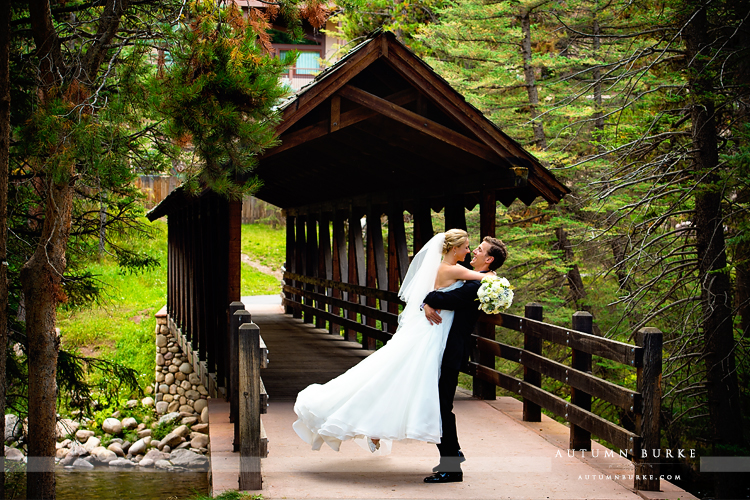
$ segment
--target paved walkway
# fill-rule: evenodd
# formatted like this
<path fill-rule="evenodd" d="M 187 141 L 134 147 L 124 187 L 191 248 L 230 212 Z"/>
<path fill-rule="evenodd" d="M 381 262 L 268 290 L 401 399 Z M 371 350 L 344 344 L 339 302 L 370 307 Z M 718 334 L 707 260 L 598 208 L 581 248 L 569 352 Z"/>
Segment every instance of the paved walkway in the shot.
<path fill-rule="evenodd" d="M 261 492 L 265 499 L 342 499 L 347 498 L 370 499 L 618 499 L 661 498 L 690 500 L 696 498 L 662 480 L 662 492 L 632 492 L 632 462 L 618 456 L 604 457 L 607 449 L 595 443 L 592 452 L 569 457 L 567 449 L 568 428 L 544 416 L 540 424 L 521 421 L 521 402 L 506 397 L 490 402 L 473 399 L 468 392 L 458 390 L 455 408 L 462 448 L 467 455 L 463 483 L 428 485 L 422 481 L 439 459 L 435 446 L 419 442 L 394 443 L 393 452 L 385 457 L 374 457 L 352 442 L 344 443 L 338 453 L 326 447 L 315 453 L 292 431 L 294 394 L 309 383 L 325 381 L 345 370 L 368 353 L 355 345 L 284 315 L 279 304 L 259 301 L 247 305 L 269 349 L 269 368 L 261 372 L 269 395 L 270 406 L 263 422 L 269 441 L 269 457 L 262 460 L 264 486 Z M 222 401 L 210 400 L 210 417 L 213 494 L 237 488 L 238 456 L 230 451 L 232 428 L 228 421 L 228 405 Z"/>

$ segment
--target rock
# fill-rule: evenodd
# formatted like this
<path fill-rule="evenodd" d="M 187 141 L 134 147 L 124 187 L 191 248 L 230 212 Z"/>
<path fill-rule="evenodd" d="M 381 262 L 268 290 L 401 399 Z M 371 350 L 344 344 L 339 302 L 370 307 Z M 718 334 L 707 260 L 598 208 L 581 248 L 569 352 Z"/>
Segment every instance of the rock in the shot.
<path fill-rule="evenodd" d="M 156 383 L 160 383 L 164 382 L 165 378 L 165 377 L 164 373 L 160 372 L 156 372 L 155 379 Z"/>
<path fill-rule="evenodd" d="M 202 415 L 203 409 L 207 408 L 208 404 L 207 400 L 203 399 L 198 399 L 200 400 L 196 400 L 193 406 L 196 413 L 198 413 Z"/>
<path fill-rule="evenodd" d="M 168 408 L 169 413 L 174 412 L 178 412 L 179 408 L 180 408 L 179 401 L 175 401 L 173 400 L 170 404 Z"/>
<path fill-rule="evenodd" d="M 178 371 L 178 372 L 175 373 L 175 379 L 180 382 L 185 381 L 185 380 L 187 376 L 183 373 Z"/>
<path fill-rule="evenodd" d="M 153 435 L 152 434 L 152 430 L 150 429 L 143 429 L 137 432 L 137 436 L 139 439 L 142 438 Z"/>
<path fill-rule="evenodd" d="M 70 455 L 77 457 L 81 456 L 85 456 L 89 454 L 89 452 L 85 447 L 81 445 L 76 444 L 70 447 Z"/>
<path fill-rule="evenodd" d="M 174 383 L 175 382 L 175 378 L 174 374 L 170 373 L 167 373 L 165 376 L 164 381 L 165 383 L 170 385 Z"/>
<path fill-rule="evenodd" d="M 156 449 L 150 449 L 143 459 L 149 459 L 155 462 L 159 460 L 164 460 L 169 459 L 169 454 L 161 452 Z"/>
<path fill-rule="evenodd" d="M 123 458 L 117 458 L 117 459 L 110 461 L 109 464 L 110 467 L 134 467 L 135 465 L 134 463 L 127 459 Z"/>
<path fill-rule="evenodd" d="M 148 443 L 146 443 L 144 439 L 140 439 L 133 443 L 130 447 L 128 453 L 133 456 L 144 453 L 147 447 Z"/>
<path fill-rule="evenodd" d="M 167 460 L 160 460 L 155 462 L 155 467 L 161 469 L 172 469 L 174 468 L 171 462 Z"/>
<path fill-rule="evenodd" d="M 163 401 L 159 401 L 161 402 L 156 403 L 156 410 L 157 414 L 162 414 L 166 413 L 167 409 L 168 409 L 169 403 Z"/>
<path fill-rule="evenodd" d="M 209 461 L 207 457 L 186 449 L 179 449 L 170 453 L 170 462 L 176 466 L 190 468 L 206 468 Z"/>
<path fill-rule="evenodd" d="M 148 394 L 152 394 L 153 392 L 153 387 L 149 386 L 147 388 L 146 386 L 145 393 Z"/>
<path fill-rule="evenodd" d="M 175 356 L 176 355 L 172 352 L 168 352 L 163 355 L 164 360 L 172 360 Z"/>
<path fill-rule="evenodd" d="M 165 335 L 159 334 L 160 335 L 156 335 L 156 346 L 159 347 L 165 347 L 167 344 L 167 339 Z"/>
<path fill-rule="evenodd" d="M 57 422 L 56 427 L 56 435 L 57 439 L 64 438 L 68 436 L 76 433 L 79 428 L 80 424 L 70 419 L 62 419 Z"/>
<path fill-rule="evenodd" d="M 200 412 L 201 416 L 201 422 L 207 424 L 209 423 L 209 413 L 208 406 L 207 406 Z"/>
<path fill-rule="evenodd" d="M 143 467 L 149 468 L 154 466 L 155 462 L 154 460 L 143 458 L 142 460 L 138 462 L 138 466 Z"/>
<path fill-rule="evenodd" d="M 160 353 L 157 353 L 155 359 L 155 364 L 161 366 L 159 365 L 164 365 L 165 359 L 164 355 Z"/>
<path fill-rule="evenodd" d="M 188 435 L 190 431 L 188 427 L 185 425 L 181 425 L 177 427 L 171 432 L 181 437 L 184 437 Z"/>
<path fill-rule="evenodd" d="M 136 419 L 132 417 L 127 417 L 122 420 L 122 427 L 129 430 L 131 429 L 135 429 L 138 425 L 138 423 Z"/>
<path fill-rule="evenodd" d="M 192 389 L 192 385 L 197 385 L 201 383 L 201 381 L 200 376 L 196 373 L 190 373 L 188 379 L 190 383 Z"/>
<path fill-rule="evenodd" d="M 179 410 L 181 414 L 186 414 L 190 415 L 194 414 L 194 408 L 187 404 L 179 407 Z"/>
<path fill-rule="evenodd" d="M 71 453 L 68 453 L 64 458 L 60 460 L 59 464 L 63 466 L 72 466 L 75 461 L 79 459 L 79 456 Z"/>
<path fill-rule="evenodd" d="M 7 443 L 15 441 L 22 436 L 23 428 L 22 422 L 17 415 L 9 414 L 5 414 L 5 442 Z"/>
<path fill-rule="evenodd" d="M 145 407 L 149 407 L 154 406 L 154 402 L 153 398 L 149 397 L 145 397 L 141 400 L 141 404 Z"/>
<path fill-rule="evenodd" d="M 121 414 L 120 410 L 118 410 L 114 412 L 113 413 L 111 416 L 113 418 L 119 419 L 121 415 Z"/>
<path fill-rule="evenodd" d="M 198 417 L 194 416 L 189 416 L 191 417 L 184 417 L 181 422 L 181 424 L 191 426 L 197 422 L 198 421 Z"/>
<path fill-rule="evenodd" d="M 116 453 L 102 446 L 99 446 L 91 451 L 91 455 L 99 462 L 103 464 L 106 464 L 117 458 Z"/>
<path fill-rule="evenodd" d="M 170 453 L 171 451 L 171 447 L 167 445 L 165 446 L 163 446 L 162 451 L 165 453 Z"/>
<path fill-rule="evenodd" d="M 163 401 L 170 403 L 173 402 L 174 398 L 173 395 L 169 394 L 164 394 L 163 397 Z"/>
<path fill-rule="evenodd" d="M 171 373 L 175 373 L 179 372 L 179 367 L 176 365 L 170 365 L 168 369 L 169 372 Z"/>
<path fill-rule="evenodd" d="M 159 425 L 172 422 L 178 418 L 179 418 L 180 414 L 177 412 L 171 412 L 159 418 L 158 425 Z"/>
<path fill-rule="evenodd" d="M 147 423 L 142 422 L 141 424 L 140 422 L 136 428 L 136 431 L 139 432 L 143 430 L 147 427 L 146 424 Z"/>
<path fill-rule="evenodd" d="M 111 417 L 104 420 L 102 424 L 102 430 L 109 434 L 116 435 L 122 433 L 123 426 L 121 422 L 116 418 Z"/>
<path fill-rule="evenodd" d="M 171 432 L 164 437 L 160 442 L 159 447 L 160 451 L 164 449 L 164 447 L 168 447 L 172 448 L 185 441 L 185 438 L 179 435 L 174 432 Z"/>
<path fill-rule="evenodd" d="M 119 457 L 124 457 L 125 453 L 123 449 L 121 444 L 117 443 L 112 443 L 106 448 L 109 450 L 113 452 Z"/>
<path fill-rule="evenodd" d="M 160 328 L 160 333 L 165 335 L 169 333 L 169 328 L 165 325 L 161 325 Z"/>
<path fill-rule="evenodd" d="M 75 438 L 81 443 L 85 443 L 90 437 L 94 436 L 94 431 L 90 430 L 83 429 L 79 429 L 75 434 Z"/>
<path fill-rule="evenodd" d="M 185 363 L 180 364 L 179 371 L 186 374 L 190 374 L 193 370 L 192 366 L 189 363 L 185 362 Z"/>
<path fill-rule="evenodd" d="M 207 396 L 208 394 L 208 392 L 204 385 L 203 386 L 202 384 L 197 386 L 197 391 L 203 396 Z"/>
<path fill-rule="evenodd" d="M 4 452 L 6 460 L 18 462 L 23 461 L 24 455 L 22 451 L 16 448 L 5 446 Z"/>
<path fill-rule="evenodd" d="M 193 448 L 202 448 L 206 447 L 209 441 L 209 437 L 204 434 L 198 433 L 190 442 L 190 446 Z"/>
<path fill-rule="evenodd" d="M 72 465 L 74 468 L 87 469 L 94 469 L 94 465 L 89 462 L 86 460 L 81 458 L 77 458 L 73 463 Z"/>
<path fill-rule="evenodd" d="M 189 441 L 185 441 L 174 448 L 175 450 L 184 449 L 189 449 L 190 447 L 190 443 Z"/>
<path fill-rule="evenodd" d="M 196 400 L 200 399 L 200 394 L 198 391 L 192 390 L 188 390 L 190 391 L 186 391 L 185 396 L 189 399 Z"/>
<path fill-rule="evenodd" d="M 168 348 L 169 353 L 170 352 L 176 353 L 180 351 L 180 347 L 175 345 L 174 345 Z"/>
<path fill-rule="evenodd" d="M 163 394 L 168 394 L 169 392 L 169 386 L 166 384 L 160 384 L 159 387 L 159 392 Z"/>
<path fill-rule="evenodd" d="M 208 431 L 209 427 L 207 423 L 201 423 L 199 424 L 195 424 L 191 426 L 192 431 L 201 433 L 206 434 L 208 434 L 209 430 Z"/>
<path fill-rule="evenodd" d="M 65 458 L 70 452 L 70 449 L 66 448 L 58 448 L 56 451 L 56 458 L 61 460 Z"/>
<path fill-rule="evenodd" d="M 100 446 L 101 440 L 95 436 L 91 436 L 86 442 L 83 447 L 86 451 L 90 453 L 96 448 Z"/>
<path fill-rule="evenodd" d="M 64 441 L 56 443 L 56 449 L 65 448 L 69 447 L 69 445 L 73 442 L 69 439 L 65 439 Z"/>
<path fill-rule="evenodd" d="M 137 401 L 139 400 L 128 400 L 126 403 L 126 408 L 131 409 L 137 407 L 139 402 Z"/>
<path fill-rule="evenodd" d="M 120 444 L 123 451 L 123 453 L 127 455 L 132 444 L 130 441 L 127 440 Z"/>

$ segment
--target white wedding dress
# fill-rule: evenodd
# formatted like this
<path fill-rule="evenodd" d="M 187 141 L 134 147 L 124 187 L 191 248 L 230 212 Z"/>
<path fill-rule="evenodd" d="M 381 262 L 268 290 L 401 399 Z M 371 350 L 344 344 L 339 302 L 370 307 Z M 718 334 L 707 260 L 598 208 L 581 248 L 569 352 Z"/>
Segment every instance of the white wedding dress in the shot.
<path fill-rule="evenodd" d="M 441 311 L 441 325 L 430 325 L 420 308 L 424 298 L 433 287 L 442 255 L 444 237 L 442 233 L 437 235 L 415 256 L 398 295 L 408 303 L 399 317 L 399 327 L 391 340 L 384 346 L 338 377 L 324 384 L 312 384 L 299 393 L 294 408 L 299 419 L 292 425 L 297 434 L 315 450 L 319 450 L 324 442 L 337 452 L 342 441 L 353 439 L 361 446 L 368 450 L 367 438 L 381 439 L 376 455 L 390 453 L 392 441 L 411 439 L 439 444 L 442 432 L 439 406 L 438 383 L 441 362 L 447 338 L 453 319 L 453 311 Z M 439 291 L 453 290 L 463 285 L 462 280 Z"/>

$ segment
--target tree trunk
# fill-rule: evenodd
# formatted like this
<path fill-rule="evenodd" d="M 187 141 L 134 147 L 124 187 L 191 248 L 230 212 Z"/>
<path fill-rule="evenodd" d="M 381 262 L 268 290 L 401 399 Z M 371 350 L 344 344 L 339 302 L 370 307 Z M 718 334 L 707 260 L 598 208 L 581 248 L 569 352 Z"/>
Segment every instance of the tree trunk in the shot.
<path fill-rule="evenodd" d="M 6 379 L 6 361 L 8 330 L 8 288 L 7 273 L 8 269 L 7 258 L 7 204 L 9 165 L 10 109 L 10 77 L 9 68 L 10 46 L 10 20 L 11 14 L 10 1 L 0 2 L 0 418 L 0 435 L 5 437 Z M 0 498 L 5 498 L 5 491 L 4 454 L 0 459 Z"/>
<path fill-rule="evenodd" d="M 603 113 L 602 114 L 601 71 L 598 65 L 593 68 L 594 92 L 595 109 L 594 116 L 594 128 L 599 131 L 603 130 L 604 126 Z M 593 33 L 594 37 L 593 42 L 594 57 L 597 58 L 600 50 L 600 37 L 601 31 L 600 26 L 596 17 L 596 11 L 594 12 L 593 27 Z"/>
<path fill-rule="evenodd" d="M 55 499 L 55 478 L 54 471 L 57 387 L 56 382 L 56 371 L 59 343 L 59 338 L 56 332 L 56 305 L 63 297 L 61 286 L 62 276 L 66 267 L 66 248 L 70 231 L 73 191 L 71 183 L 55 184 L 47 182 L 45 217 L 40 242 L 33 255 L 21 269 L 21 282 L 26 302 L 26 330 L 28 345 L 28 410 L 29 414 L 27 492 L 27 497 L 35 499 Z"/>
<path fill-rule="evenodd" d="M 690 92 L 693 99 L 691 113 L 695 171 L 705 179 L 695 196 L 696 247 L 701 288 L 702 324 L 706 369 L 709 415 L 715 455 L 733 455 L 729 447 L 743 445 L 742 424 L 739 389 L 735 363 L 735 344 L 733 336 L 732 305 L 723 226 L 722 193 L 716 170 L 719 164 L 714 102 L 710 72 L 706 71 L 705 64 L 711 53 L 708 24 L 705 9 L 700 7 L 685 31 L 687 58 L 691 63 L 688 73 Z M 739 498 L 741 482 L 715 474 L 716 497 L 721 498 Z"/>
<path fill-rule="evenodd" d="M 528 10 L 523 12 L 520 19 L 523 33 L 522 50 L 524 73 L 529 102 L 530 116 L 532 120 L 532 124 L 534 137 L 534 142 L 540 149 L 547 149 L 546 139 L 542 122 L 536 121 L 537 115 L 537 107 L 539 103 L 538 92 L 535 80 L 534 69 L 532 65 L 531 38 L 530 17 L 530 13 Z"/>

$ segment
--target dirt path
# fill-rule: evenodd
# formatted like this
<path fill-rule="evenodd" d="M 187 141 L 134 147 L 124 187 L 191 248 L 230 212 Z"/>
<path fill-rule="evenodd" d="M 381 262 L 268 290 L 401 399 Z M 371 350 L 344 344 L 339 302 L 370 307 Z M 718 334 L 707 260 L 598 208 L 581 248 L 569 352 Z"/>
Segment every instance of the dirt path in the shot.
<path fill-rule="evenodd" d="M 275 277 L 280 280 L 282 278 L 283 274 L 281 270 L 274 270 L 270 267 L 264 265 L 256 261 L 252 260 L 249 256 L 245 254 L 241 254 L 241 261 L 251 266 L 261 272 Z"/>

